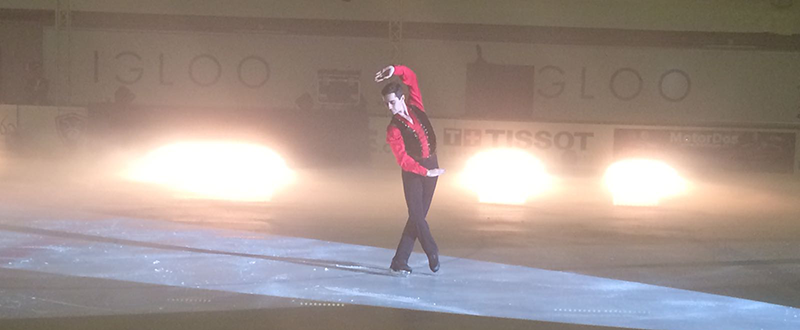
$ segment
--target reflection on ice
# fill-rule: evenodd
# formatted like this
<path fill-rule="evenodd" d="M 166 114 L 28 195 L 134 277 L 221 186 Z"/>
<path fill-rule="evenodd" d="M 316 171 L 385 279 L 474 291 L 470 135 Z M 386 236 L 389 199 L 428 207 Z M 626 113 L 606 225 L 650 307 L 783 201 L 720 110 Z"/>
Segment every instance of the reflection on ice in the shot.
<path fill-rule="evenodd" d="M 4 242 L 3 268 L 180 287 L 314 300 L 327 302 L 568 323 L 650 329 L 692 329 L 703 330 L 744 328 L 781 330 L 800 328 L 800 311 L 794 308 L 722 296 L 570 273 L 441 256 L 442 271 L 434 275 L 427 271 L 425 255 L 413 255 L 410 261 L 416 272 L 406 278 L 392 276 L 387 268 L 393 250 L 299 238 L 272 236 L 257 237 L 229 231 L 203 229 L 175 224 L 135 219 L 109 219 L 89 221 L 73 220 L 32 221 L 22 226 L 0 223 L 0 241 Z M 65 249 L 32 248 L 40 245 L 59 246 Z"/>

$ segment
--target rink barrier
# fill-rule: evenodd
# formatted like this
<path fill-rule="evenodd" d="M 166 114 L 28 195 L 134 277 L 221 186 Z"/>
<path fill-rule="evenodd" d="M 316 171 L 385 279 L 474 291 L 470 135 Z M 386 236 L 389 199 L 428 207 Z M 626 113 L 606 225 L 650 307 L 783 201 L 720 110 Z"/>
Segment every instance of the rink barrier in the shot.
<path fill-rule="evenodd" d="M 603 170 L 616 159 L 627 157 L 658 157 L 672 161 L 681 166 L 704 170 L 796 174 L 800 173 L 800 129 L 789 127 L 760 127 L 750 128 L 742 126 L 658 126 L 558 123 L 445 119 L 431 118 L 437 134 L 439 163 L 456 169 L 461 168 L 468 158 L 480 150 L 491 148 L 520 148 L 528 151 L 538 157 L 554 172 L 597 172 Z M 369 123 L 371 162 L 378 168 L 397 167 L 395 160 L 385 140 L 385 133 L 389 118 L 382 116 L 372 116 Z"/>
<path fill-rule="evenodd" d="M 601 171 L 617 158 L 633 155 L 660 155 L 688 160 L 688 166 L 702 166 L 722 170 L 800 174 L 800 130 L 790 127 L 718 127 L 652 126 L 476 120 L 431 118 L 439 141 L 438 151 L 441 167 L 459 169 L 470 156 L 482 149 L 510 147 L 528 150 L 539 158 L 554 171 Z M 22 155 L 67 155 L 85 146 L 90 136 L 86 133 L 89 122 L 89 109 L 80 107 L 0 105 L 0 155 L 15 153 Z M 320 150 L 331 149 L 321 145 L 332 142 L 314 135 L 335 136 L 336 116 L 274 111 L 273 115 L 257 119 L 266 123 L 275 121 L 275 116 L 281 117 L 279 124 L 261 126 L 265 130 L 282 130 L 276 137 L 290 137 L 298 154 L 305 149 Z M 366 125 L 367 134 L 354 134 L 364 122 L 350 127 L 347 144 L 366 146 L 364 157 L 353 154 L 364 147 L 353 148 L 348 157 L 367 159 L 374 168 L 392 169 L 397 166 L 385 139 L 385 133 L 389 118 L 385 116 L 369 116 Z M 183 117 L 177 114 L 171 118 L 162 120 L 177 124 Z M 367 144 L 355 142 L 367 136 Z M 144 131 L 150 127 L 140 126 Z"/>
<path fill-rule="evenodd" d="M 80 107 L 66 107 L 22 105 L 0 105 L 0 116 L 2 139 L 0 149 L 8 153 L 12 153 L 24 156 L 59 156 L 73 152 L 82 146 L 85 141 L 85 135 L 87 109 Z"/>

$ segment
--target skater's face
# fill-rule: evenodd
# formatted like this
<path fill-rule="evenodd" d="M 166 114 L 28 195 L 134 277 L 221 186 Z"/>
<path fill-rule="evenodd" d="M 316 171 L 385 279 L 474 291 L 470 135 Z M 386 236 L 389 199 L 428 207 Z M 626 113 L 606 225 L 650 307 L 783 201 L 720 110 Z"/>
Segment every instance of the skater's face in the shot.
<path fill-rule="evenodd" d="M 394 92 L 383 96 L 384 101 L 387 106 L 393 115 L 406 112 L 406 105 L 404 101 L 404 95 L 399 98 L 397 96 Z"/>

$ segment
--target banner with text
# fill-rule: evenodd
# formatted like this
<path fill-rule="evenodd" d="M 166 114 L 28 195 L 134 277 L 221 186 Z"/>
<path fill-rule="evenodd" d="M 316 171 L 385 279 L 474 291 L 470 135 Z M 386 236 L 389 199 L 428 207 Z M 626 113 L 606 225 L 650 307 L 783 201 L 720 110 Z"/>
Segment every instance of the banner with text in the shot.
<path fill-rule="evenodd" d="M 796 153 L 796 133 L 789 131 L 755 130 L 688 129 L 647 129 L 622 128 L 614 130 L 614 157 L 641 156 L 664 158 L 694 169 L 709 169 L 777 173 L 793 173 Z"/>
<path fill-rule="evenodd" d="M 586 170 L 601 168 L 609 163 L 612 158 L 613 127 L 599 125 L 565 124 L 526 122 L 487 121 L 446 119 L 431 119 L 438 142 L 437 150 L 440 166 L 457 170 L 463 167 L 468 158 L 481 151 L 493 148 L 518 148 L 529 152 L 539 158 L 549 170 L 556 171 L 577 169 Z M 371 117 L 369 122 L 370 134 L 370 149 L 373 164 L 377 166 L 398 166 L 386 140 L 386 130 L 390 119 L 386 117 Z"/>

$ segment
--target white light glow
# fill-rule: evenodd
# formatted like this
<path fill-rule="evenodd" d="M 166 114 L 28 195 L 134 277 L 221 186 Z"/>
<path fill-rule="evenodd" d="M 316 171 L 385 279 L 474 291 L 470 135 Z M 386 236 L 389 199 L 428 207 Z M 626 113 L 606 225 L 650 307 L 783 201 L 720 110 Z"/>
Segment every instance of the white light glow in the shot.
<path fill-rule="evenodd" d="M 462 183 L 471 190 L 477 193 L 481 203 L 511 204 L 523 204 L 529 197 L 537 195 L 548 189 L 551 183 L 551 178 L 540 161 L 532 155 L 522 150 L 516 149 L 495 149 L 478 153 L 467 161 L 466 168 L 462 174 Z"/>
<path fill-rule="evenodd" d="M 644 206 L 657 206 L 661 199 L 683 193 L 686 189 L 686 183 L 673 168 L 660 161 L 644 159 L 628 159 L 612 164 L 605 173 L 605 182 L 613 197 L 613 205 Z"/>
<path fill-rule="evenodd" d="M 213 142 L 184 142 L 172 144 L 156 149 L 134 164 L 125 175 L 128 179 L 140 182 L 159 184 L 186 193 L 191 197 L 243 201 L 269 201 L 276 190 L 292 181 L 293 173 L 278 154 L 268 148 L 253 144 L 211 141 Z"/>

